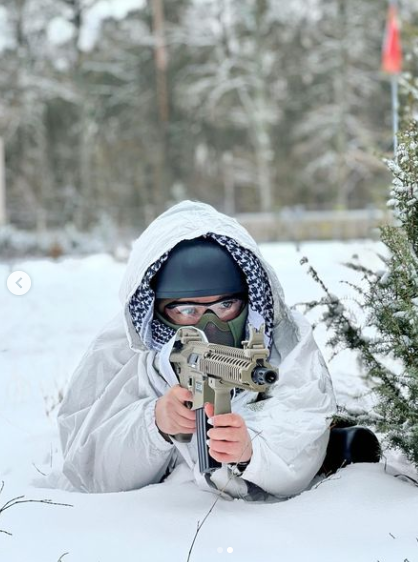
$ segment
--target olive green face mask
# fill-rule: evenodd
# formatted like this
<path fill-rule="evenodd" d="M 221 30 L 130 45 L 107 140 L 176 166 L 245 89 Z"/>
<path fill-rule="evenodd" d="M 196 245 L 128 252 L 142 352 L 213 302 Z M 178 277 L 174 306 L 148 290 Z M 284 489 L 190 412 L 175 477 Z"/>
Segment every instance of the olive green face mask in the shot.
<path fill-rule="evenodd" d="M 245 336 L 245 329 L 248 310 L 248 305 L 246 305 L 241 312 L 235 319 L 226 322 L 219 319 L 217 315 L 210 310 L 204 313 L 198 323 L 193 326 L 204 332 L 210 342 L 233 347 L 241 348 L 241 343 Z M 168 320 L 155 309 L 155 317 L 166 325 L 177 331 L 181 326 L 173 323 Z"/>

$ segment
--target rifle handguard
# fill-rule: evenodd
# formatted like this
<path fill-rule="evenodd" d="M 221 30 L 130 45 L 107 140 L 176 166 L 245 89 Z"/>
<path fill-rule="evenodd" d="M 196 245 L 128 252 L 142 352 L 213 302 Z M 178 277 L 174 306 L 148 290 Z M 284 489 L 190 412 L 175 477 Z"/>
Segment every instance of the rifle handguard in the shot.
<path fill-rule="evenodd" d="M 193 395 L 192 409 L 196 410 L 196 420 L 199 462 L 200 473 L 206 474 L 214 471 L 223 465 L 210 457 L 206 443 L 209 427 L 204 409 L 206 402 L 214 404 L 214 415 L 231 413 L 231 389 L 236 388 L 258 392 L 264 392 L 278 380 L 278 369 L 267 363 L 269 352 L 264 343 L 264 325 L 258 331 L 250 326 L 250 340 L 242 342 L 243 348 L 234 348 L 219 344 L 209 343 L 204 332 L 194 327 L 182 327 L 177 331 L 175 343 L 170 356 L 170 361 L 182 387 L 191 391 Z M 187 443 L 191 441 L 192 434 L 180 434 L 173 437 L 180 442 Z"/>

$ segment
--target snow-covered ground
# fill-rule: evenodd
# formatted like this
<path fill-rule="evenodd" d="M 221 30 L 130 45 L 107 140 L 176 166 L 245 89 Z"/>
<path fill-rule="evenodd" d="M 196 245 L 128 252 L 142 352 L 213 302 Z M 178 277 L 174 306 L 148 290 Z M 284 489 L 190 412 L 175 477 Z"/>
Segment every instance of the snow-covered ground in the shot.
<path fill-rule="evenodd" d="M 191 482 L 188 472 L 176 471 L 166 483 L 131 492 L 90 495 L 45 488 L 45 474 L 49 474 L 61 463 L 54 407 L 72 371 L 92 338 L 119 309 L 118 290 L 125 266 L 106 255 L 95 255 L 84 259 L 67 259 L 57 262 L 40 260 L 0 265 L 0 483 L 4 480 L 4 488 L 0 495 L 0 529 L 13 534 L 0 533 L 0 562 L 110 562 L 117 561 L 186 562 L 196 529 L 216 499 L 215 495 L 201 491 Z M 418 487 L 393 474 L 405 473 L 416 476 L 399 455 L 387 453 L 388 466 L 364 464 L 351 465 L 297 497 L 285 502 L 269 504 L 219 500 L 199 531 L 189 562 L 203 562 L 215 560 L 317 562 L 418 562 Z M 287 303 L 292 304 L 320 297 L 321 291 L 298 262 L 306 255 L 333 292 L 351 299 L 353 292 L 339 280 L 356 280 L 358 275 L 340 265 L 357 253 L 369 267 L 381 267 L 375 252 L 383 250 L 376 242 L 306 243 L 297 250 L 293 244 L 267 244 L 262 246 L 263 253 L 276 269 L 284 287 Z M 333 360 L 330 367 L 338 400 L 341 404 L 368 403 L 367 389 L 361 379 L 354 357 L 345 353 Z M 14 296 L 7 291 L 6 282 L 9 273 L 16 270 L 26 271 L 32 278 L 32 289 L 24 296 Z M 46 499 L 73 505 L 69 507 L 30 503 L 20 504 L 1 512 L 1 507 L 10 499 L 23 495 L 28 499 Z M 317 339 L 327 357 L 331 354 L 325 347 L 326 334 L 322 329 L 317 332 Z"/>

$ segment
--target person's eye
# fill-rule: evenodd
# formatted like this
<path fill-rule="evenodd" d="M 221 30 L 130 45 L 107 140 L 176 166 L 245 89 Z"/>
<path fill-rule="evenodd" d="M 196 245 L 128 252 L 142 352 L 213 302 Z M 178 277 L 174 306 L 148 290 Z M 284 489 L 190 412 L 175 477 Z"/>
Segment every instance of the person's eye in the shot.
<path fill-rule="evenodd" d="M 181 313 L 180 314 L 187 316 L 193 316 L 197 314 L 197 309 L 194 307 L 182 307 L 177 310 Z"/>
<path fill-rule="evenodd" d="M 223 301 L 221 304 L 222 308 L 226 309 L 230 309 L 234 304 L 237 301 L 233 300 L 226 300 L 228 301 Z"/>

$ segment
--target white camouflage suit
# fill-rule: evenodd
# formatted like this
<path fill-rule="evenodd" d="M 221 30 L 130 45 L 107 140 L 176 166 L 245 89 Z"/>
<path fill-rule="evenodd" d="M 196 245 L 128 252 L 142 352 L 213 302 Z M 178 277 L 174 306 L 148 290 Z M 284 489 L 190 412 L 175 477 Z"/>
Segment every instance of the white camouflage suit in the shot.
<path fill-rule="evenodd" d="M 155 402 L 178 382 L 169 362 L 173 332 L 153 318 L 154 296 L 148 282 L 166 259 L 169 251 L 182 240 L 209 235 L 227 248 L 246 274 L 249 291 L 249 310 L 247 322 L 259 329 L 263 323 L 266 327 L 265 341 L 271 352 L 269 362 L 279 367 L 279 380 L 256 403 L 257 393 L 250 391 L 237 392 L 232 399 L 232 411 L 243 417 L 252 440 L 253 453 L 250 463 L 240 477 L 232 476 L 229 466 L 224 465 L 212 474 L 212 481 L 229 496 L 248 500 L 286 498 L 302 492 L 310 483 L 323 463 L 329 438 L 329 425 L 335 410 L 335 401 L 328 370 L 313 338 L 311 327 L 301 314 L 290 311 L 284 303 L 282 289 L 272 268 L 263 258 L 254 240 L 237 222 L 203 203 L 184 201 L 158 217 L 135 242 L 120 291 L 122 310 L 103 330 L 92 343 L 76 369 L 59 412 L 58 420 L 64 459 L 63 472 L 75 489 L 88 492 L 108 492 L 132 490 L 162 481 L 166 475 L 182 466 L 202 489 L 213 491 L 198 470 L 196 434 L 190 444 L 168 443 L 159 432 L 155 422 Z"/>

